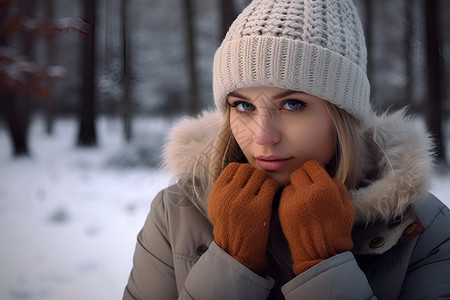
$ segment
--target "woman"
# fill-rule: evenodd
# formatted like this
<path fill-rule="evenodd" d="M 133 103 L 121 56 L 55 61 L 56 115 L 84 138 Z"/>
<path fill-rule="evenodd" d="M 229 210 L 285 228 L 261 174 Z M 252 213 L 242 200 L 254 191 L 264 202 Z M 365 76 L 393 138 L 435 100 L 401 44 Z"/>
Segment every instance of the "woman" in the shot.
<path fill-rule="evenodd" d="M 431 143 L 425 131 L 415 127 L 403 112 L 379 116 L 370 112 L 369 85 L 366 74 L 366 52 L 362 28 L 352 1 L 254 0 L 235 21 L 215 55 L 213 88 L 217 112 L 205 114 L 198 119 L 185 119 L 172 130 L 166 150 L 166 162 L 178 178 L 178 182 L 159 193 L 153 201 L 148 218 L 138 237 L 133 268 L 123 299 L 427 299 L 448 298 L 450 294 L 450 218 L 448 208 L 427 192 L 431 162 Z"/>

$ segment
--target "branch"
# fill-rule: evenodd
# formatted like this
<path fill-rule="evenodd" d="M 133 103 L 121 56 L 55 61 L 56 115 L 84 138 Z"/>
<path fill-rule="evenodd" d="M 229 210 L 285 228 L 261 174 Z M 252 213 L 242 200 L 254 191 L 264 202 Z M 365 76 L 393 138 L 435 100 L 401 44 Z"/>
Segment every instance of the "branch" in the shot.
<path fill-rule="evenodd" d="M 0 47 L 0 94 L 3 94 L 11 92 L 15 90 L 23 90 L 44 100 L 50 100 L 50 92 L 45 88 L 43 86 L 44 81 L 48 79 L 62 78 L 65 76 L 66 72 L 64 67 L 57 65 L 44 67 L 39 65 L 28 58 L 24 56 L 17 55 L 11 48 L 5 47 Z"/>
<path fill-rule="evenodd" d="M 62 31 L 71 31 L 81 35 L 86 35 L 89 29 L 88 24 L 79 18 L 68 17 L 59 19 L 54 22 L 46 20 L 39 20 L 19 15 L 7 16 L 4 21 L 0 26 L 0 37 L 4 37 L 14 32 L 23 32 L 48 36 L 52 36 Z"/>

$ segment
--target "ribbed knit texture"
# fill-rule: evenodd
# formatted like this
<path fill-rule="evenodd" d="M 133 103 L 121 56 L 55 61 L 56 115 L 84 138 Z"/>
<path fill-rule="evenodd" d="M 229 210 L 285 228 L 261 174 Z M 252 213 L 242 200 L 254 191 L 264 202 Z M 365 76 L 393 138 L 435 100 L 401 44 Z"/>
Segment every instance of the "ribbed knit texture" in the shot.
<path fill-rule="evenodd" d="M 370 88 L 366 73 L 367 56 L 363 31 L 355 6 L 351 0 L 302 1 L 298 0 L 254 0 L 237 18 L 230 28 L 223 42 L 216 52 L 214 60 L 213 85 L 216 106 L 224 113 L 227 95 L 235 89 L 256 86 L 272 86 L 306 92 L 331 102 L 363 121 L 370 112 L 369 98 Z"/>

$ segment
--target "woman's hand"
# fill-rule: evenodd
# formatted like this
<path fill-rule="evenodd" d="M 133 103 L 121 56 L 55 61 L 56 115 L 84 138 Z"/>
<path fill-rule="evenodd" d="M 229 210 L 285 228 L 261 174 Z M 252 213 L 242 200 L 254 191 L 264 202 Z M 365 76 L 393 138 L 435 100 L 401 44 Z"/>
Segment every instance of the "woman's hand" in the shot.
<path fill-rule="evenodd" d="M 277 183 L 267 176 L 264 171 L 256 169 L 248 164 L 230 163 L 223 171 L 215 183 L 208 200 L 208 215 L 214 226 L 215 243 L 241 263 L 256 273 L 262 274 L 268 264 L 266 252 L 272 208 L 272 204 L 275 194 L 279 187 Z"/>
<path fill-rule="evenodd" d="M 351 234 L 354 212 L 354 208 L 349 196 L 347 188 L 337 179 L 332 179 L 324 168 L 317 161 L 308 161 L 302 167 L 291 174 L 291 183 L 282 192 L 279 208 L 279 215 L 283 232 L 289 244 L 293 261 L 293 271 L 297 275 L 324 260 L 339 253 L 352 249 L 353 245 Z"/>

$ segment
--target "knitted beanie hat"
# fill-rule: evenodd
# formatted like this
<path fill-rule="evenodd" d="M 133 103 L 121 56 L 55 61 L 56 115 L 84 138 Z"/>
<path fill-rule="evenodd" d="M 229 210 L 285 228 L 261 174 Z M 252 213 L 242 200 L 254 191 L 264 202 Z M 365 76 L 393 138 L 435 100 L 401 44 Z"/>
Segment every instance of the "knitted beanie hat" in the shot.
<path fill-rule="evenodd" d="M 258 86 L 271 86 L 300 91 L 319 97 L 336 105 L 363 122 L 370 112 L 369 96 L 370 86 L 366 72 L 367 56 L 363 31 L 356 8 L 351 0 L 254 0 L 237 18 L 231 26 L 223 42 L 216 52 L 214 59 L 213 86 L 215 102 L 220 111 L 225 112 L 227 95 L 235 89 Z"/>

